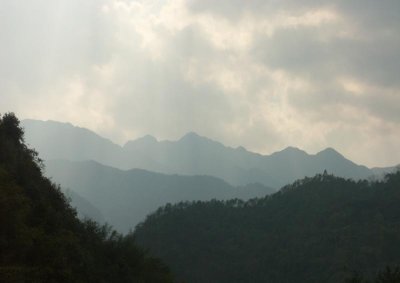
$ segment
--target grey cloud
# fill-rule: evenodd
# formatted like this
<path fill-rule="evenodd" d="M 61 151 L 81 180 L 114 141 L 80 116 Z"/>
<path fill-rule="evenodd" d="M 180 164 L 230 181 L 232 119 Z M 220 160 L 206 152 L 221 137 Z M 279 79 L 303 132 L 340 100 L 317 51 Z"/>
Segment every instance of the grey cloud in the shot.
<path fill-rule="evenodd" d="M 387 87 L 393 86 L 398 88 L 400 85 L 397 74 L 400 72 L 400 63 L 396 59 L 400 45 L 400 38 L 388 38 L 388 39 L 359 41 L 355 40 L 339 40 L 332 43 L 331 50 L 332 58 L 341 64 L 337 66 L 337 71 L 346 74 L 356 77 L 363 81 Z"/>
<path fill-rule="evenodd" d="M 338 141 L 332 136 L 345 135 L 347 141 L 359 141 L 358 135 L 365 134 L 365 127 L 372 133 L 378 133 L 377 125 L 365 126 L 369 119 L 358 119 L 341 110 L 346 107 L 380 121 L 388 130 L 389 144 L 395 144 L 399 133 L 395 126 L 399 124 L 399 80 L 400 65 L 396 55 L 400 49 L 399 25 L 399 1 L 318 1 L 272 0 L 234 1 L 188 0 L 190 21 L 184 23 L 183 28 L 171 29 L 161 21 L 162 15 L 158 14 L 137 24 L 131 21 L 135 11 L 112 11 L 114 0 L 64 1 L 42 0 L 36 1 L 0 0 L 0 75 L 1 111 L 18 109 L 25 117 L 32 107 L 43 105 L 41 109 L 52 111 L 51 119 L 66 120 L 72 116 L 76 125 L 88 121 L 103 133 L 112 133 L 111 138 L 132 138 L 139 135 L 152 134 L 161 138 L 176 138 L 189 131 L 196 131 L 203 135 L 218 139 L 232 146 L 243 145 L 251 149 L 268 151 L 289 145 L 307 148 L 316 142 L 305 139 L 304 127 L 312 126 L 315 131 L 333 127 L 324 137 L 335 145 Z M 212 13 L 214 19 L 235 28 L 240 26 L 242 16 L 252 17 L 256 26 L 282 12 L 297 16 L 320 7 L 331 9 L 339 14 L 340 21 L 313 26 L 279 27 L 270 36 L 250 29 L 250 45 L 242 49 L 216 47 L 206 28 L 221 28 L 212 26 L 205 27 L 196 17 L 204 13 Z M 311 87 L 304 90 L 287 88 L 276 81 L 270 73 L 281 69 L 288 77 L 306 81 Z M 344 89 L 340 82 L 343 76 L 369 86 L 362 95 L 356 95 Z M 217 79 L 226 72 L 232 72 L 232 84 L 240 80 L 239 89 L 224 88 Z M 68 117 L 63 107 L 70 95 L 75 99 L 69 107 L 79 109 Z M 71 83 L 78 83 L 81 93 L 64 94 Z M 156 41 L 146 46 L 143 35 L 149 31 Z M 108 15 L 101 10 L 103 4 L 110 4 L 111 11 Z M 345 154 L 352 151 L 343 143 L 339 143 Z M 108 127 L 101 125 L 102 117 L 111 122 Z M 378 147 L 381 142 L 377 141 L 368 149 Z M 194 71 L 194 81 L 189 75 L 189 71 Z M 117 1 L 129 5 L 133 1 Z M 160 1 L 159 6 L 171 3 Z M 185 19 L 173 18 L 177 23 Z M 300 144 L 288 144 L 292 140 Z M 215 30 L 223 34 L 225 30 Z M 348 34 L 340 36 L 341 31 Z"/>
<path fill-rule="evenodd" d="M 301 1 L 291 0 L 251 0 L 247 1 L 235 0 L 222 0 L 218 1 L 208 0 L 188 0 L 188 8 L 195 13 L 210 13 L 230 19 L 236 20 L 246 13 L 251 13 L 255 16 L 267 16 L 282 11 L 298 13 L 322 7 L 330 7 L 335 9 L 350 19 L 361 27 L 370 26 L 377 28 L 386 28 L 390 27 L 393 31 L 400 20 L 399 16 L 400 4 L 398 0 L 384 0 L 380 1 L 370 0 L 355 0 L 351 1 L 343 0 L 337 0 L 333 1 L 327 0 L 305 0 Z"/>
<path fill-rule="evenodd" d="M 263 40 L 262 35 L 257 35 L 255 50 L 260 57 L 268 66 L 300 71 L 304 73 L 314 72 L 321 76 L 327 68 L 331 68 L 329 76 L 334 76 L 338 72 L 360 77 L 360 79 L 385 85 L 394 85 L 399 86 L 398 74 L 400 70 L 400 62 L 396 59 L 400 45 L 399 29 L 400 23 L 400 2 L 395 0 L 376 1 L 372 0 L 340 1 L 323 1 L 309 0 L 303 1 L 289 0 L 277 1 L 273 0 L 265 1 L 257 0 L 232 2 L 228 0 L 223 0 L 218 2 L 207 0 L 193 0 L 188 3 L 192 11 L 199 13 L 213 13 L 236 21 L 246 13 L 251 13 L 253 17 L 266 20 L 280 12 L 286 12 L 295 16 L 314 9 L 327 8 L 337 12 L 345 24 L 329 25 L 318 27 L 281 28 L 276 31 L 273 38 Z M 350 33 L 348 38 L 340 37 L 334 34 L 339 32 Z"/>
<path fill-rule="evenodd" d="M 305 75 L 311 72 L 316 72 L 321 73 L 321 68 L 328 64 L 330 60 L 328 52 L 328 46 L 323 42 L 319 40 L 315 29 L 309 28 L 300 30 L 294 29 L 283 29 L 278 31 L 271 37 L 266 36 L 260 37 L 256 41 L 253 48 L 253 52 L 256 61 L 262 62 L 268 67 L 274 69 L 282 69 Z"/>
<path fill-rule="evenodd" d="M 207 0 L 188 0 L 188 6 L 191 11 L 195 13 L 209 13 L 217 15 L 233 21 L 237 20 L 245 14 L 250 13 L 256 16 L 263 17 L 271 16 L 280 11 L 296 10 L 299 11 L 299 9 L 304 10 L 322 6 L 324 1 L 301 1 L 301 5 L 297 3 L 300 1 L 290 0 L 251 0 L 247 1 L 237 0 L 223 0 L 219 1 Z"/>
<path fill-rule="evenodd" d="M 324 29 L 320 30 L 313 27 L 298 29 L 280 29 L 271 37 L 263 36 L 259 36 L 254 45 L 253 50 L 256 60 L 261 60 L 267 67 L 282 69 L 302 75 L 310 75 L 324 79 L 335 77 L 339 75 L 348 75 L 368 82 L 386 86 L 399 86 L 398 74 L 400 71 L 400 63 L 396 59 L 400 45 L 400 38 L 396 37 L 381 38 L 377 41 L 375 38 L 367 39 L 360 39 L 342 38 L 334 36 L 328 39 L 321 38 L 323 33 L 330 32 Z"/>
<path fill-rule="evenodd" d="M 35 1 L 17 1 L 0 1 L 0 39 L 2 43 L 0 57 L 1 66 L 0 72 L 3 82 L 9 82 L 13 81 L 26 91 L 40 87 L 62 77 L 64 77 L 85 69 L 87 65 L 99 63 L 105 60 L 108 55 L 103 52 L 108 40 L 102 37 L 107 35 L 105 23 L 100 20 L 98 13 L 102 1 L 51 1 L 47 0 Z"/>
<path fill-rule="evenodd" d="M 370 94 L 363 98 L 358 98 L 357 101 L 358 103 L 356 105 L 364 106 L 371 114 L 384 120 L 385 121 L 390 122 L 394 124 L 400 124 L 400 117 L 399 113 L 400 109 L 399 104 L 400 106 L 400 97 L 398 94 L 390 95 L 379 93 Z"/>
<path fill-rule="evenodd" d="M 340 122 L 350 125 L 354 125 L 368 123 L 363 115 L 368 115 L 369 119 L 373 117 L 388 124 L 395 125 L 400 123 L 399 107 L 400 103 L 400 97 L 398 93 L 385 90 L 379 91 L 369 90 L 361 94 L 354 94 L 344 89 L 341 85 L 336 82 L 329 82 L 325 83 L 321 82 L 320 84 L 314 83 L 315 90 L 304 93 L 299 92 L 289 94 L 288 101 L 291 106 L 304 115 L 309 116 L 312 121 L 324 122 L 328 124 L 334 124 Z M 352 108 L 352 113 L 347 111 Z"/>
<path fill-rule="evenodd" d="M 253 48 L 254 60 L 261 62 L 268 68 L 283 70 L 296 77 L 302 78 L 312 85 L 312 90 L 308 90 L 304 93 L 297 92 L 289 95 L 289 101 L 293 107 L 303 111 L 310 111 L 314 113 L 319 113 L 320 118 L 333 120 L 339 117 L 330 117 L 327 111 L 320 111 L 321 108 L 333 110 L 338 107 L 349 106 L 364 111 L 377 118 L 397 123 L 399 122 L 399 98 L 400 86 L 398 78 L 400 71 L 400 62 L 396 59 L 400 44 L 399 34 L 387 34 L 371 35 L 371 37 L 336 37 L 331 27 L 321 27 L 283 28 L 276 30 L 272 37 L 264 35 L 260 35 L 255 42 Z M 368 90 L 364 90 L 362 95 L 355 95 L 346 91 L 338 81 L 346 78 L 356 81 L 367 86 Z"/>
<path fill-rule="evenodd" d="M 178 136 L 188 131 L 197 129 L 205 134 L 213 134 L 218 133 L 223 124 L 229 121 L 235 113 L 231 112 L 230 105 L 223 93 L 211 83 L 194 84 L 185 79 L 185 66 L 187 59 L 194 58 L 200 60 L 200 64 L 206 64 L 218 58 L 211 47 L 198 31 L 192 26 L 173 37 L 166 40 L 162 59 L 150 59 L 143 51 L 132 46 L 124 51 L 118 52 L 117 63 L 118 69 L 114 75 L 112 86 L 118 86 L 118 88 L 108 90 L 115 98 L 109 111 L 122 127 L 134 128 L 141 134 L 147 134 L 150 128 L 158 136 Z"/>
<path fill-rule="evenodd" d="M 398 32 L 398 27 L 400 24 L 400 2 L 396 0 L 385 0 L 381 1 L 367 0 L 348 1 L 342 0 L 337 5 L 342 13 L 362 30 L 364 29 L 368 35 L 370 35 L 376 32 L 381 33 L 394 32 L 396 35 Z"/>

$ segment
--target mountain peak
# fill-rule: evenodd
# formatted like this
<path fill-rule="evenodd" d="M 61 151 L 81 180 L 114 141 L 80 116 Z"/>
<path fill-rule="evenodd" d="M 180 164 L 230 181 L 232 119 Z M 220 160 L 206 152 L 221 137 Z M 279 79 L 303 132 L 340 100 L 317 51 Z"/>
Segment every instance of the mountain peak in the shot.
<path fill-rule="evenodd" d="M 134 140 L 129 141 L 125 143 L 124 148 L 131 146 L 135 144 L 141 144 L 145 145 L 157 143 L 158 141 L 154 136 L 150 135 L 146 135 L 144 136 Z"/>
<path fill-rule="evenodd" d="M 158 141 L 154 136 L 150 135 L 146 135 L 142 137 L 137 139 L 136 141 L 141 141 L 152 142 L 156 142 Z"/>
<path fill-rule="evenodd" d="M 194 132 L 189 132 L 187 133 L 178 140 L 181 141 L 187 141 L 191 142 L 202 141 L 211 141 L 211 140 L 205 137 L 201 136 Z"/>
<path fill-rule="evenodd" d="M 293 156 L 294 155 L 309 155 L 306 152 L 296 147 L 289 146 L 284 149 L 280 151 L 274 153 L 271 155 L 283 155 L 281 154 Z"/>
<path fill-rule="evenodd" d="M 281 151 L 288 152 L 304 152 L 304 151 L 296 147 L 290 146 L 287 147 Z"/>
<path fill-rule="evenodd" d="M 327 147 L 327 148 L 317 153 L 316 155 L 321 155 L 333 157 L 334 156 L 343 157 L 340 153 L 333 148 L 329 147 Z"/>
<path fill-rule="evenodd" d="M 194 132 L 190 132 L 186 133 L 186 134 L 182 136 L 180 140 L 187 139 L 195 139 L 204 138 L 202 137 L 196 133 Z"/>
<path fill-rule="evenodd" d="M 23 119 L 25 120 L 21 120 L 21 125 L 24 126 L 31 126 L 35 125 L 42 126 L 52 126 L 65 127 L 72 128 L 85 129 L 74 125 L 69 122 L 63 122 L 52 120 L 46 120 L 28 119 Z"/>
<path fill-rule="evenodd" d="M 182 137 L 178 140 L 178 144 L 179 143 L 186 146 L 199 146 L 204 147 L 209 149 L 214 148 L 214 149 L 218 148 L 220 149 L 225 147 L 223 144 L 217 141 L 211 139 L 207 137 L 201 136 L 194 132 L 189 132 Z"/>

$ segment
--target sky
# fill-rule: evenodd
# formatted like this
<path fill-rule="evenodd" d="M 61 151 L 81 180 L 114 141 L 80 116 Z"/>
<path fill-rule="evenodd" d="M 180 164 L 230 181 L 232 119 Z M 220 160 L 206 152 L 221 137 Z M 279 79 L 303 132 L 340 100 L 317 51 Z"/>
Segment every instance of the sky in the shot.
<path fill-rule="evenodd" d="M 268 154 L 292 145 L 313 154 L 330 146 L 357 163 L 369 166 L 390 166 L 400 163 L 400 0 L 342 0 L 338 1 L 312 0 L 130 0 L 38 0 L 32 1 L 0 0 L 0 113 L 13 111 L 22 119 L 28 118 L 61 121 L 88 128 L 120 144 L 147 134 L 163 139 L 177 140 L 187 132 L 193 131 L 233 147 L 241 145 L 252 151 Z"/>

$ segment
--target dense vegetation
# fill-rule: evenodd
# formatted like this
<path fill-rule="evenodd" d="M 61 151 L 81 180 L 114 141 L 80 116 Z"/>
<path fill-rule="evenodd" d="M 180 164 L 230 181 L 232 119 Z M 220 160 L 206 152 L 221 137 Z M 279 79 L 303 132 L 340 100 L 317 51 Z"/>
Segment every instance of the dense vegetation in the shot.
<path fill-rule="evenodd" d="M 356 273 L 350 278 L 346 280 L 346 283 L 399 283 L 400 281 L 400 267 L 398 266 L 394 268 L 390 268 L 388 265 L 384 270 L 380 270 L 374 279 L 370 280 L 366 279 L 362 276 Z"/>
<path fill-rule="evenodd" d="M 41 163 L 35 151 L 31 150 L 24 144 L 23 133 L 18 120 L 12 113 L 0 117 L 0 271 L 0 282 L 172 282 L 170 272 L 159 260 L 149 257 L 135 245 L 132 234 L 123 237 L 106 226 L 102 226 L 90 221 L 82 222 L 77 219 L 75 210 L 71 208 L 59 188 L 42 175 Z"/>
<path fill-rule="evenodd" d="M 324 173 L 311 178 L 305 178 L 285 187 L 279 192 L 270 196 L 245 202 L 238 200 L 202 202 L 184 202 L 174 205 L 166 205 L 147 217 L 146 221 L 138 226 L 135 235 L 139 244 L 148 249 L 154 255 L 158 256 L 168 264 L 179 280 L 192 283 L 199 282 L 308 282 L 344 282 L 355 271 L 369 279 L 374 278 L 379 270 L 385 270 L 386 266 L 394 266 L 400 262 L 400 172 L 386 175 L 385 180 L 372 182 L 347 180 Z M 354 277 L 351 282 L 365 282 L 359 277 Z M 381 281 L 377 278 L 375 282 L 400 282 L 395 280 Z"/>
<path fill-rule="evenodd" d="M 400 172 L 386 175 L 384 180 L 371 182 L 346 180 L 325 173 L 293 183 L 274 195 L 247 201 L 236 199 L 226 201 L 186 202 L 161 207 L 138 226 L 134 234 L 120 235 L 107 226 L 101 226 L 91 221 L 80 221 L 59 188 L 42 175 L 42 164 L 36 153 L 24 144 L 23 133 L 18 120 L 12 113 L 0 117 L 0 233 L 0 282 L 172 282 L 172 277 L 165 265 L 136 246 L 136 241 L 153 256 L 157 256 L 170 265 L 178 280 L 185 282 L 326 282 L 379 283 L 400 282 L 400 268 L 386 268 L 400 264 Z"/>

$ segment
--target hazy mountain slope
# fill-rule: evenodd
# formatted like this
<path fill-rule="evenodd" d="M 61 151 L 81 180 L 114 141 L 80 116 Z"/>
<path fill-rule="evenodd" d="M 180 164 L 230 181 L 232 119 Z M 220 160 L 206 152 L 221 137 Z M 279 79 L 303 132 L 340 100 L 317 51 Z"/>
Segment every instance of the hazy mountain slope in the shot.
<path fill-rule="evenodd" d="M 390 167 L 377 167 L 371 168 L 372 172 L 378 177 L 383 177 L 385 174 L 394 172 L 400 168 L 400 163 L 399 165 Z"/>
<path fill-rule="evenodd" d="M 296 148 L 289 147 L 282 151 L 274 153 L 269 156 L 265 156 L 263 161 L 261 167 L 280 180 L 282 185 L 290 183 L 305 176 L 312 176 L 317 173 L 321 173 L 325 170 L 337 176 L 356 179 L 364 179 L 373 174 L 371 170 L 364 166 L 357 165 L 343 156 L 332 148 L 328 148 L 314 155 L 310 155 Z"/>
<path fill-rule="evenodd" d="M 129 142 L 123 148 L 128 152 L 127 156 L 145 155 L 149 160 L 157 160 L 153 168 L 147 168 L 152 170 L 170 173 L 193 174 L 204 174 L 217 176 L 233 184 L 244 184 L 252 182 L 258 182 L 278 188 L 297 179 L 306 176 L 312 176 L 325 170 L 338 176 L 357 179 L 366 178 L 374 173 L 366 167 L 355 164 L 333 149 L 329 148 L 314 155 L 310 155 L 303 151 L 296 148 L 290 147 L 268 156 L 253 153 L 241 148 L 234 149 L 193 133 L 189 133 L 176 142 L 164 141 L 158 142 L 154 139 L 146 139 L 147 143 L 143 140 Z"/>
<path fill-rule="evenodd" d="M 262 185 L 251 185 L 235 188 L 218 178 L 207 176 L 189 176 L 167 175 L 136 169 L 125 171 L 102 165 L 93 161 L 81 162 L 74 162 L 62 160 L 46 161 L 46 175 L 64 187 L 71 188 L 95 206 L 100 209 L 106 221 L 122 232 L 126 232 L 133 228 L 138 222 L 143 220 L 146 215 L 169 202 L 174 203 L 186 200 L 200 200 L 241 198 L 246 199 L 265 195 L 274 191 Z"/>
<path fill-rule="evenodd" d="M 70 189 L 66 189 L 62 188 L 63 192 L 70 201 L 70 205 L 77 210 L 78 216 L 81 219 L 86 219 L 88 218 L 95 221 L 100 224 L 104 224 L 105 222 L 104 218 L 100 210 L 91 204 L 88 200 L 84 198 L 74 191 Z"/>
<path fill-rule="evenodd" d="M 400 176 L 400 171 L 387 176 L 382 182 L 352 181 L 325 174 L 300 180 L 267 197 L 243 202 L 233 200 L 225 202 L 215 201 L 177 204 L 160 208 L 136 228 L 135 235 L 139 243 L 169 264 L 180 282 L 241 282 L 245 283 L 262 282 L 333 283 L 342 282 L 356 270 L 370 277 L 375 276 L 376 271 L 400 262 Z M 373 281 L 377 282 L 399 282 L 397 281 Z"/>
<path fill-rule="evenodd" d="M 188 133 L 177 141 L 162 141 L 158 142 L 153 138 L 152 140 L 146 139 L 149 142 L 144 145 L 143 139 L 131 141 L 124 145 L 124 150 L 128 156 L 143 156 L 142 159 L 153 161 L 153 167 L 144 167 L 137 163 L 131 163 L 131 167 L 145 168 L 149 170 L 172 174 L 176 173 L 190 175 L 198 174 L 215 176 L 221 178 L 234 185 L 243 185 L 249 183 L 259 182 L 275 188 L 280 186 L 281 182 L 268 172 L 259 167 L 264 156 L 249 152 L 243 148 L 234 149 L 226 146 L 220 143 L 193 133 Z"/>
<path fill-rule="evenodd" d="M 87 129 L 74 126 L 68 123 L 64 123 L 53 121 L 23 120 L 21 124 L 25 132 L 25 142 L 39 152 L 41 158 L 45 160 L 56 159 L 63 159 L 79 161 L 84 160 L 95 160 L 99 162 L 113 166 L 120 166 L 122 152 L 121 147 Z"/>
<path fill-rule="evenodd" d="M 358 165 L 350 161 L 334 150 L 329 148 L 314 155 L 309 154 L 298 149 L 290 147 L 270 155 L 262 155 L 250 152 L 242 147 L 234 148 L 227 147 L 220 143 L 198 135 L 194 133 L 188 133 L 177 141 L 157 141 L 153 136 L 147 136 L 127 143 L 121 147 L 85 129 L 74 127 L 72 125 L 50 121 L 46 122 L 30 120 L 25 120 L 23 124 L 26 130 L 26 141 L 39 151 L 41 157 L 47 160 L 52 159 L 65 159 L 79 161 L 92 160 L 121 169 L 139 168 L 169 174 L 200 175 L 211 175 L 221 178 L 234 185 L 241 185 L 258 182 L 268 186 L 278 188 L 305 176 L 312 176 L 325 170 L 338 176 L 356 178 L 366 178 L 374 173 L 366 167 Z"/>

